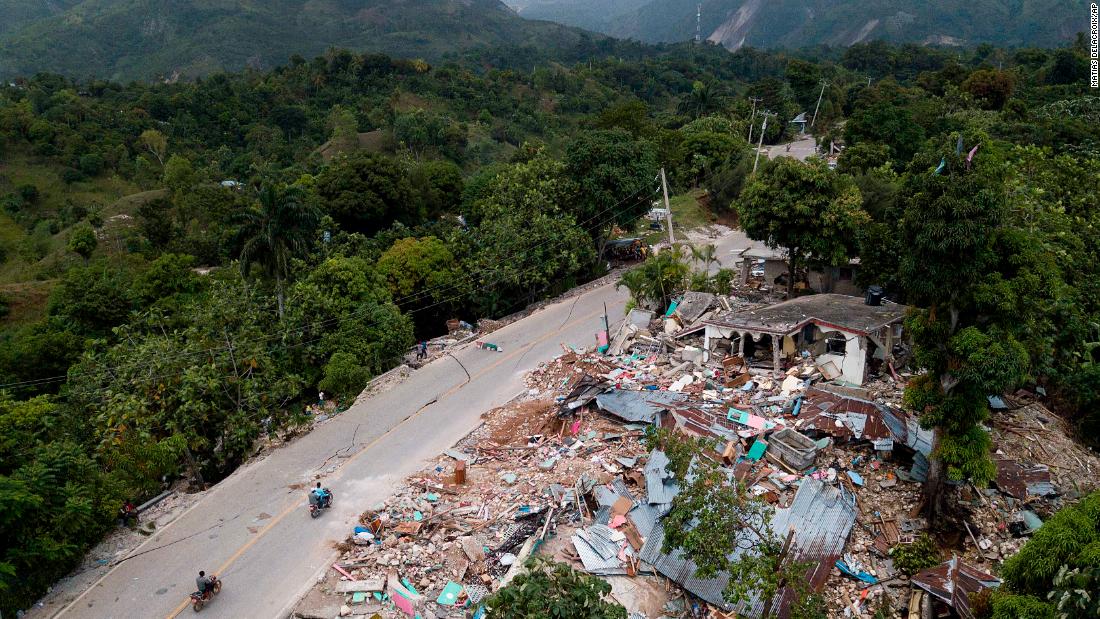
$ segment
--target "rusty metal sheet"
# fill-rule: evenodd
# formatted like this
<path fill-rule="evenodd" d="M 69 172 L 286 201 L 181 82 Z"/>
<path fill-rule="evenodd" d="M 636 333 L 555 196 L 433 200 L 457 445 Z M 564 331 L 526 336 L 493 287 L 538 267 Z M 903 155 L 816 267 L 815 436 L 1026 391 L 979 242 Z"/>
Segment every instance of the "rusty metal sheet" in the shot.
<path fill-rule="evenodd" d="M 1043 465 L 1025 466 L 1018 462 L 1007 458 L 994 458 L 997 470 L 995 481 L 999 489 L 1003 492 L 1015 498 L 1026 501 L 1030 498 L 1045 496 L 1056 493 L 1056 489 L 1053 484 L 1049 468 Z"/>
<path fill-rule="evenodd" d="M 911 580 L 912 584 L 926 591 L 955 610 L 958 615 L 964 619 L 975 619 L 970 608 L 970 595 L 977 593 L 986 588 L 999 587 L 1001 580 L 966 563 L 956 556 L 941 565 L 918 572 Z"/>

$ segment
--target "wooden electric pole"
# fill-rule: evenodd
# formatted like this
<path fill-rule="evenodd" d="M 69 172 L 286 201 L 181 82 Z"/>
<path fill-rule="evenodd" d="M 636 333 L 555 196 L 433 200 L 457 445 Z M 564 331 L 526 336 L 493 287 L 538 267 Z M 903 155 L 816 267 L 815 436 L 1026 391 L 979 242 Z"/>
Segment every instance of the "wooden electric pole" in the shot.
<path fill-rule="evenodd" d="M 760 156 L 760 152 L 762 148 L 762 143 L 766 129 L 768 116 L 774 114 L 770 114 L 765 110 L 763 113 L 764 119 L 762 125 L 760 136 L 752 173 L 753 177 L 755 174 L 757 169 Z"/>
<path fill-rule="evenodd" d="M 755 112 L 757 103 L 763 99 L 756 97 L 752 97 L 749 99 L 753 102 L 752 112 L 750 120 L 750 124 L 748 136 L 748 141 L 751 145 L 753 130 L 753 125 L 755 118 Z"/>
<path fill-rule="evenodd" d="M 668 235 L 670 248 L 674 246 L 675 240 L 672 222 L 672 218 L 666 178 L 665 169 L 662 167 L 660 171 L 664 203 L 666 211 L 666 220 L 668 228 Z"/>
<path fill-rule="evenodd" d="M 824 90 L 828 84 L 828 82 L 822 79 L 822 87 L 817 102 L 811 124 L 811 128 L 814 127 L 823 95 Z"/>

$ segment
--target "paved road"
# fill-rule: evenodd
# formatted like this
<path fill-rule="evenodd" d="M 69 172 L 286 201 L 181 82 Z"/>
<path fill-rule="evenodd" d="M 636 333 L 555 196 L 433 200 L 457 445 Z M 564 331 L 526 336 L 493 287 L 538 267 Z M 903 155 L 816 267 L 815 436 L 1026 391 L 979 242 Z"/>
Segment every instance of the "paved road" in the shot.
<path fill-rule="evenodd" d="M 415 472 L 478 425 L 482 413 L 509 400 L 523 389 L 522 375 L 539 363 L 561 354 L 560 342 L 578 346 L 591 346 L 606 304 L 613 322 L 622 317 L 627 292 L 608 284 L 541 310 L 498 331 L 486 339 L 503 347 L 499 353 L 468 346 L 454 351 L 455 358 L 441 357 L 411 375 L 404 383 L 360 403 L 291 444 L 245 466 L 209 491 L 202 500 L 158 533 L 57 615 L 69 618 L 97 618 L 169 617 L 184 610 L 198 568 L 218 574 L 226 582 L 222 593 L 203 612 L 203 618 L 284 617 L 334 556 L 331 543 L 344 538 L 360 512 L 382 501 L 404 477 Z M 293 487 L 334 466 L 339 467 L 323 479 L 335 494 L 334 508 L 317 520 L 309 519 L 304 491 Z M 744 240 L 738 233 L 715 241 L 723 263 L 729 260 L 729 249 Z"/>
<path fill-rule="evenodd" d="M 795 158 L 804 162 L 809 157 L 816 154 L 816 144 L 815 140 L 812 136 L 795 141 L 788 144 L 781 144 L 767 147 L 767 155 L 769 159 L 774 159 L 785 156 Z"/>

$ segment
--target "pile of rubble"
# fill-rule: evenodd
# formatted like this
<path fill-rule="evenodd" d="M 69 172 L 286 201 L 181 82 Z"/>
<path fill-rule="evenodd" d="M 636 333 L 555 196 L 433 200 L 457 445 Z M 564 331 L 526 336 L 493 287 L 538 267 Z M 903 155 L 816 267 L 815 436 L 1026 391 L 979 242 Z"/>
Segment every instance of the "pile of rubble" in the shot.
<path fill-rule="evenodd" d="M 678 337 L 698 328 L 708 313 L 745 304 L 712 296 L 685 298 L 663 318 L 635 310 L 602 350 L 570 350 L 527 375 L 528 394 L 507 406 L 487 413 L 484 425 L 407 483 L 393 498 L 364 512 L 320 592 L 339 599 L 341 615 L 438 617 L 480 615 L 484 598 L 509 582 L 532 552 L 547 554 L 615 583 L 614 595 L 636 618 L 666 616 L 787 616 L 794 593 L 784 590 L 768 601 L 754 597 L 733 606 L 722 597 L 728 577 L 697 579 L 694 565 L 679 554 L 663 552 L 662 520 L 680 489 L 663 452 L 645 450 L 640 437 L 650 424 L 716 440 L 722 464 L 750 491 L 774 507 L 771 526 L 779 538 L 789 538 L 792 559 L 809 564 L 808 583 L 828 601 L 830 616 L 870 616 L 879 608 L 894 616 L 919 616 L 922 607 L 968 613 L 958 593 L 996 586 L 995 565 L 1015 552 L 1060 505 L 1093 489 L 1100 460 L 1070 439 L 1068 429 L 1029 392 L 997 398 L 992 433 L 998 472 L 994 488 L 957 487 L 952 518 L 959 533 L 936 536 L 946 562 L 908 578 L 893 564 L 891 549 L 914 542 L 929 526 L 922 517 L 921 482 L 927 477 L 932 437 L 900 404 L 907 372 L 885 363 L 870 368 L 861 387 L 840 383 L 810 355 L 792 356 L 780 366 L 762 368 L 740 354 L 701 355 L 706 343 Z M 643 606 L 621 586 L 625 580 L 658 595 Z"/>

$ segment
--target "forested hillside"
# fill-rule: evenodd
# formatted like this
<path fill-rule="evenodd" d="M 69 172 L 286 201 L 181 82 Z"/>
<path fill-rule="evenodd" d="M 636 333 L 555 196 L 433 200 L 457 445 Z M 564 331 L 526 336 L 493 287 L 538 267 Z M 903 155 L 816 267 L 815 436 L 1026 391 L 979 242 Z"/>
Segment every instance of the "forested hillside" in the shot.
<path fill-rule="evenodd" d="M 900 2 L 896 0 L 703 0 L 652 0 L 636 7 L 623 2 L 578 3 L 571 0 L 514 0 L 522 16 L 549 20 L 650 43 L 685 41 L 696 36 L 697 8 L 701 8 L 699 23 L 701 37 L 735 50 L 743 46 L 799 48 L 822 45 L 847 46 L 863 41 L 877 40 L 958 46 L 991 43 L 1004 46 L 1056 45 L 1070 40 L 1088 27 L 1088 4 L 1079 0 L 952 0 L 933 2 Z"/>
<path fill-rule="evenodd" d="M 637 47 L 629 54 L 592 54 L 575 64 L 543 63 L 528 72 L 337 51 L 276 68 L 156 85 L 35 75 L 0 87 L 0 295 L 6 312 L 0 344 L 0 533 L 6 541 L 0 561 L 0 612 L 14 616 L 68 570 L 113 522 L 121 501 L 155 496 L 167 479 L 211 483 L 229 474 L 271 437 L 290 437 L 308 426 L 304 408 L 320 390 L 346 402 L 372 377 L 394 366 L 415 339 L 440 333 L 447 318 L 499 317 L 604 273 L 598 250 L 614 229 L 632 231 L 655 197 L 658 166 L 667 168 L 674 193 L 704 187 L 716 212 L 739 211 L 763 190 L 750 180 L 749 95 L 784 119 L 814 105 L 822 78 L 828 79 L 817 124 L 821 142 L 847 145 L 836 173 L 862 223 L 854 243 L 868 281 L 883 285 L 900 301 L 946 308 L 921 336 L 947 338 L 945 315 L 966 327 L 949 350 L 919 359 L 925 365 L 1011 361 L 1003 371 L 967 374 L 970 381 L 1004 379 L 1004 388 L 1041 385 L 1087 436 L 1098 436 L 1100 285 L 1099 185 L 1082 181 L 1100 176 L 1100 99 L 1087 90 L 1084 48 L 943 51 L 877 43 L 816 60 L 749 50 L 731 53 L 714 46 Z M 966 443 L 985 406 L 985 386 L 967 390 L 957 426 L 945 423 L 953 444 L 981 450 L 981 441 Z M 764 141 L 772 143 L 791 135 L 788 122 L 772 122 Z M 945 400 L 931 388 L 920 408 L 932 411 Z M 951 465 L 957 478 L 983 470 Z"/>
<path fill-rule="evenodd" d="M 344 0 L 267 0 L 262 2 L 202 1 L 89 0 L 45 3 L 34 0 L 6 0 L 0 4 L 0 15 L 6 16 L 0 28 L 0 77 L 27 75 L 40 71 L 58 72 L 71 77 L 96 77 L 120 80 L 189 77 L 248 67 L 265 70 L 286 63 L 294 55 L 311 58 L 330 48 L 384 52 L 396 56 L 434 61 L 470 50 L 512 45 L 541 50 L 561 50 L 566 57 L 575 46 L 584 47 L 601 38 L 553 23 L 523 20 L 497 0 L 374 0 L 351 2 Z"/>

